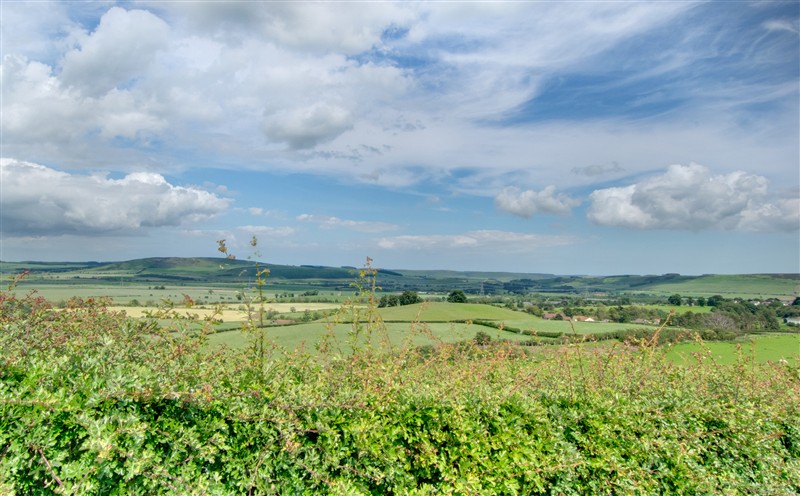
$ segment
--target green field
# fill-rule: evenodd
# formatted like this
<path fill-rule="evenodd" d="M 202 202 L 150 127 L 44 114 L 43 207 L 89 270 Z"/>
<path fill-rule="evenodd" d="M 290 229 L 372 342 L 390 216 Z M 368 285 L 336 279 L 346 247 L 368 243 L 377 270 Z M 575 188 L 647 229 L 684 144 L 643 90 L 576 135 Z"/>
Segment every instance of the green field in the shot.
<path fill-rule="evenodd" d="M 471 324 L 455 323 L 430 323 L 426 324 L 396 323 L 387 323 L 384 328 L 371 333 L 375 346 L 387 338 L 394 347 L 408 344 L 415 346 L 443 343 L 452 343 L 475 337 L 477 332 L 483 331 L 495 339 L 508 339 L 514 341 L 531 340 L 529 336 L 514 334 Z M 264 334 L 267 340 L 289 350 L 296 350 L 302 348 L 312 352 L 327 334 L 331 337 L 333 345 L 348 353 L 351 349 L 351 334 L 354 328 L 348 324 L 309 323 L 289 326 L 265 328 Z M 239 330 L 215 333 L 209 336 L 209 346 L 224 345 L 233 348 L 245 347 L 251 342 L 252 334 Z M 365 343 L 365 339 L 359 339 L 358 343 Z"/>
<path fill-rule="evenodd" d="M 675 283 L 655 284 L 647 287 L 645 291 L 649 293 L 660 292 L 666 294 L 678 293 L 684 296 L 704 296 L 721 295 L 727 298 L 739 297 L 744 298 L 763 298 L 774 297 L 787 298 L 800 295 L 800 279 L 788 276 L 784 277 L 767 274 L 754 274 L 750 275 L 708 275 Z"/>
<path fill-rule="evenodd" d="M 724 342 L 689 342 L 681 343 L 671 346 L 667 356 L 671 360 L 679 364 L 692 364 L 698 362 L 701 358 L 710 359 L 721 365 L 729 365 L 737 362 L 739 356 L 754 358 L 757 363 L 785 361 L 796 366 L 800 364 L 800 334 L 770 334 L 754 337 L 747 341 L 738 343 Z"/>
<path fill-rule="evenodd" d="M 529 314 L 504 308 L 484 304 L 470 303 L 427 302 L 419 304 L 383 308 L 379 309 L 380 314 L 384 321 L 403 321 L 408 322 L 418 320 L 426 322 L 450 322 L 458 320 L 493 320 L 497 321 L 523 318 Z"/>
<path fill-rule="evenodd" d="M 588 335 L 646 327 L 640 324 L 631 324 L 592 322 L 573 322 L 542 319 L 526 313 L 482 304 L 461 304 L 436 302 L 378 309 L 378 313 L 383 320 L 383 324 L 376 325 L 373 336 L 377 341 L 386 336 L 393 345 L 410 344 L 416 346 L 441 342 L 450 343 L 474 338 L 478 331 L 487 334 L 493 339 L 503 339 L 511 341 L 529 341 L 534 337 L 472 323 L 481 320 L 517 329 L 538 332 Z M 268 340 L 284 348 L 291 350 L 301 347 L 312 349 L 327 335 L 346 348 L 350 340 L 349 336 L 353 329 L 352 324 L 336 324 L 319 321 L 310 323 L 267 328 L 263 331 Z M 235 328 L 209 336 L 209 346 L 224 345 L 235 348 L 245 347 L 251 337 L 247 333 Z M 561 342 L 555 339 L 536 337 L 539 342 Z"/>

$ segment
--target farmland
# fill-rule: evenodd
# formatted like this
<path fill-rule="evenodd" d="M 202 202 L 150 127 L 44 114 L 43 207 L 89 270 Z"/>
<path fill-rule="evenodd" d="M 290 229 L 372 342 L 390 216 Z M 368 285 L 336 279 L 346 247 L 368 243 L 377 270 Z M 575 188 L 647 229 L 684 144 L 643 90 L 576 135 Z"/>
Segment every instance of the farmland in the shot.
<path fill-rule="evenodd" d="M 55 494 L 247 494 L 436 494 L 453 491 L 466 494 L 607 494 L 622 491 L 649 493 L 757 493 L 766 486 L 783 495 L 800 491 L 800 433 L 795 422 L 800 412 L 800 335 L 775 316 L 795 310 L 786 296 L 752 302 L 713 297 L 714 307 L 664 304 L 676 286 L 638 302 L 634 293 L 585 296 L 587 292 L 471 295 L 467 303 L 448 302 L 448 292 L 424 292 L 422 303 L 380 307 L 370 270 L 355 284 L 316 278 L 260 285 L 253 281 L 203 280 L 187 268 L 170 281 L 141 265 L 137 271 L 104 279 L 97 273 L 37 275 L 1 295 L 0 315 L 0 492 Z M 569 317 L 601 314 L 621 321 L 592 322 Z M 440 287 L 454 288 L 453 274 L 449 273 Z M 700 327 L 677 327 L 671 319 Z M 40 295 L 55 299 L 52 309 Z M 181 265 L 172 260 L 173 277 Z M 746 294 L 739 287 L 726 294 Z"/>

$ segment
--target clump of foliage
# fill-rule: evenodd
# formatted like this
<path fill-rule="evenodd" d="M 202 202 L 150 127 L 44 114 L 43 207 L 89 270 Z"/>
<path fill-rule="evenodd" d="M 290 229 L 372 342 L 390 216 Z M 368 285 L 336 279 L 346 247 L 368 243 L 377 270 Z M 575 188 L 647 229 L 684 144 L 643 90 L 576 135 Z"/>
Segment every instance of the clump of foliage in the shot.
<path fill-rule="evenodd" d="M 468 299 L 464 291 L 458 289 L 450 292 L 447 297 L 447 302 L 454 303 L 467 303 Z"/>
<path fill-rule="evenodd" d="M 383 307 L 402 306 L 420 303 L 424 300 L 414 291 L 406 290 L 400 295 L 385 295 L 380 298 L 378 305 L 381 309 Z"/>
<path fill-rule="evenodd" d="M 757 364 L 743 352 L 733 367 L 718 366 L 704 353 L 690 367 L 669 363 L 653 338 L 629 345 L 587 349 L 575 343 L 529 355 L 485 335 L 454 345 L 435 343 L 423 351 L 413 346 L 396 347 L 382 340 L 374 293 L 374 270 L 362 270 L 357 302 L 346 310 L 353 327 L 347 352 L 329 342 L 320 343 L 319 355 L 285 351 L 270 343 L 267 329 L 253 330 L 253 347 L 243 352 L 205 347 L 206 330 L 177 323 L 169 327 L 133 320 L 109 310 L 104 300 L 73 300 L 61 311 L 34 295 L 0 294 L 0 494 L 535 494 L 756 494 L 769 487 L 772 495 L 800 493 L 800 370 L 785 364 Z"/>

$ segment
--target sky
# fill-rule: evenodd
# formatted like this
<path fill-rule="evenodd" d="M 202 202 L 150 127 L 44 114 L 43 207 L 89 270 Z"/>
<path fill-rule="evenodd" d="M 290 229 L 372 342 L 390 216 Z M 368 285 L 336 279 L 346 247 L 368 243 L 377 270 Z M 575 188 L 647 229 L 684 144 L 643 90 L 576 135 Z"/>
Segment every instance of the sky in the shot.
<path fill-rule="evenodd" d="M 800 272 L 800 2 L 757 1 L 317 2 L 202 1 L 49 2 L 4 0 L 0 5 L 2 101 L 0 107 L 0 261 L 112 261 L 165 256 L 219 256 L 217 240 L 224 239 L 231 253 L 275 264 L 361 266 L 369 256 L 376 267 L 391 269 L 439 269 L 597 275 Z"/>

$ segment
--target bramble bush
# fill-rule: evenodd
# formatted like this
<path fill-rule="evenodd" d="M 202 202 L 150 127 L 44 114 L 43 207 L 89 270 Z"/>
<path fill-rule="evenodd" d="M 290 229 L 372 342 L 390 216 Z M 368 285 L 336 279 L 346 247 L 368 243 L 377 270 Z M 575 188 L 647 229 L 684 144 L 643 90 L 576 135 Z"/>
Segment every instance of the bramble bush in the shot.
<path fill-rule="evenodd" d="M 373 282 L 358 285 L 358 302 L 344 311 L 353 327 L 347 348 L 327 339 L 315 353 L 286 351 L 268 341 L 268 330 L 253 327 L 254 346 L 248 350 L 210 349 L 204 337 L 213 330 L 177 322 L 171 328 L 132 319 L 108 309 L 106 300 L 73 300 L 57 311 L 35 294 L 18 296 L 7 290 L 0 296 L 0 494 L 721 494 L 800 494 L 800 377 L 797 367 L 778 363 L 758 364 L 743 351 L 734 366 L 718 366 L 706 352 L 692 365 L 678 366 L 669 362 L 654 340 L 588 349 L 576 343 L 522 354 L 514 344 L 482 340 L 449 345 L 436 342 L 423 353 L 413 346 L 391 346 L 381 335 Z"/>

